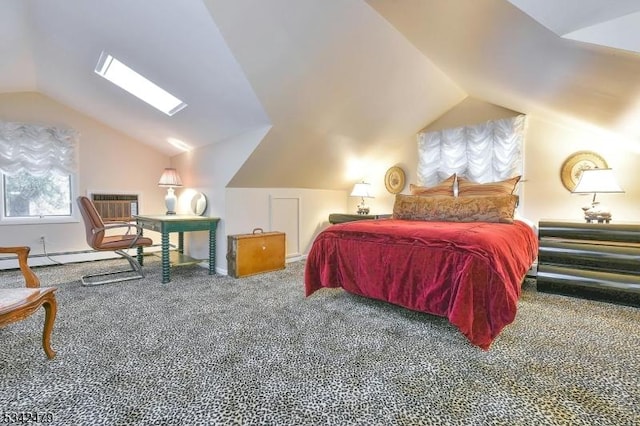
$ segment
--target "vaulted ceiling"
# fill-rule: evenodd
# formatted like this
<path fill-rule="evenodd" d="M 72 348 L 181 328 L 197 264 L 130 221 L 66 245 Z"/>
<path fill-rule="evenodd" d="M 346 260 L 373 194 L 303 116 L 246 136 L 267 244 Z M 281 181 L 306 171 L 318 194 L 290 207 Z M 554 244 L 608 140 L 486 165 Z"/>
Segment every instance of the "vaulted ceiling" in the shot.
<path fill-rule="evenodd" d="M 171 156 L 181 152 L 166 141 L 173 137 L 194 148 L 220 142 L 267 125 L 272 128 L 231 181 L 235 186 L 287 186 L 314 187 L 320 180 L 326 188 L 345 186 L 340 178 L 333 178 L 330 169 L 350 155 L 392 155 L 398 140 L 411 135 L 469 96 L 525 113 L 538 112 L 588 123 L 640 139 L 640 62 L 638 25 L 640 6 L 636 0 L 621 0 L 604 8 L 602 0 L 308 0 L 153 0 L 3 0 L 0 5 L 0 92 L 37 91 L 97 119 Z M 189 107 L 169 118 L 97 76 L 93 71 L 103 49 L 185 101 Z M 281 161 L 274 172 L 274 157 Z"/>
<path fill-rule="evenodd" d="M 640 10 L 640 3 L 634 0 L 616 2 L 622 7 L 613 11 L 599 0 L 480 0 L 429 1 L 417 0 L 367 0 L 373 7 L 384 16 L 415 45 L 471 96 L 525 113 L 545 112 L 624 133 L 636 139 L 640 137 L 640 53 L 605 46 L 609 40 L 592 37 L 591 43 L 564 38 L 543 24 L 556 29 L 576 30 L 584 25 L 593 25 L 627 13 Z M 620 39 L 640 40 L 640 24 L 620 32 Z"/>
<path fill-rule="evenodd" d="M 269 123 L 269 119 L 203 3 L 198 0 L 175 1 L 161 0 L 150 2 L 142 0 L 89 1 L 77 0 L 7 0 L 0 3 L 0 43 L 3 53 L 0 57 L 0 92 L 37 91 L 97 119 L 169 154 L 180 152 L 166 141 L 174 137 L 192 147 L 202 146 Z M 103 49 L 187 103 L 188 107 L 171 118 L 167 116 L 108 82 L 93 72 Z"/>

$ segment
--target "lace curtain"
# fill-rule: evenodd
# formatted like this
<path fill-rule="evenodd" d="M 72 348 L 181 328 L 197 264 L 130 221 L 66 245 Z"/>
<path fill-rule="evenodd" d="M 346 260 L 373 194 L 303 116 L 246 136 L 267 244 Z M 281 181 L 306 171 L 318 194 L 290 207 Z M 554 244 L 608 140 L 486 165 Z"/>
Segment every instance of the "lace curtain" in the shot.
<path fill-rule="evenodd" d="M 76 154 L 77 133 L 73 130 L 22 123 L 0 122 L 0 172 L 11 175 L 25 170 L 35 175 L 41 175 L 47 172 L 51 171 L 65 175 L 76 173 Z"/>
<path fill-rule="evenodd" d="M 503 180 L 523 173 L 523 147 L 526 119 L 525 114 L 519 116 L 490 121 L 481 124 L 418 134 L 418 151 L 419 155 L 417 175 L 419 186 L 433 186 L 454 173 L 465 177 L 479 183 L 483 183 Z"/>

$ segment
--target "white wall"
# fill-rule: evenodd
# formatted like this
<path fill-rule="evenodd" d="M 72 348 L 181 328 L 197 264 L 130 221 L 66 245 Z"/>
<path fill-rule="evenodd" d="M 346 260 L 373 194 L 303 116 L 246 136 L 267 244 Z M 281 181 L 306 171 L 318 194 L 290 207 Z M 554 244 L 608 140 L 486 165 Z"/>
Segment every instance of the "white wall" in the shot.
<path fill-rule="evenodd" d="M 194 189 L 205 193 L 210 203 L 206 215 L 223 218 L 217 228 L 216 250 L 216 267 L 218 272 L 227 273 L 226 251 L 228 235 L 251 233 L 256 228 L 262 228 L 265 232 L 278 231 L 287 233 L 287 257 L 303 256 L 307 254 L 316 235 L 329 224 L 327 219 L 331 213 L 355 212 L 359 198 L 349 197 L 350 190 L 332 190 L 297 188 L 226 188 L 227 184 L 265 135 L 271 130 L 267 126 L 220 143 L 216 143 L 172 158 L 172 166 L 177 168 L 185 185 L 178 193 L 179 198 L 189 190 Z M 415 148 L 415 137 L 393 141 L 398 150 L 394 157 L 376 155 L 371 153 L 350 170 L 343 170 L 341 165 L 336 165 L 336 169 L 327 173 L 347 174 L 354 183 L 364 179 L 371 183 L 375 198 L 367 200 L 373 213 L 391 213 L 395 197 L 386 191 L 384 184 L 384 174 L 389 167 L 399 165 L 408 171 L 408 180 L 411 176 L 408 165 L 401 161 L 407 151 L 413 151 L 408 146 Z M 197 258 L 207 257 L 208 243 L 206 232 L 189 234 L 185 236 L 187 254 Z M 275 160 L 270 167 L 277 171 L 279 163 Z M 415 154 L 408 154 L 411 163 L 415 163 Z M 184 204 L 185 200 L 179 200 L 179 204 Z"/>
<path fill-rule="evenodd" d="M 179 205 L 184 205 L 184 200 L 180 198 L 190 188 L 204 193 L 207 197 L 208 205 L 205 215 L 213 217 L 220 217 L 221 221 L 218 224 L 216 236 L 216 267 L 219 272 L 226 273 L 226 257 L 227 213 L 226 186 L 229 181 L 251 153 L 269 131 L 270 126 L 255 129 L 222 142 L 213 144 L 173 157 L 170 164 L 178 170 L 183 182 L 184 187 L 178 191 Z M 205 232 L 185 233 L 185 252 L 195 258 L 208 258 L 208 234 Z"/>
<path fill-rule="evenodd" d="M 44 95 L 32 92 L 0 94 L 0 120 L 22 122 L 72 128 L 79 132 L 78 195 L 85 194 L 89 191 L 117 191 L 140 193 L 140 212 L 150 214 L 164 212 L 164 190 L 157 186 L 158 179 L 164 168 L 169 166 L 169 157 L 113 129 L 106 125 L 67 107 Z M 84 226 L 80 218 L 72 223 L 57 224 L 0 225 L 0 246 L 27 245 L 32 247 L 31 255 L 43 254 L 43 249 L 38 237 L 45 234 L 47 253 L 53 253 L 88 250 L 91 248 L 86 244 Z M 29 264 L 52 263 L 44 260 L 41 262 L 31 260 Z M 75 208 L 75 199 L 72 207 Z"/>
<path fill-rule="evenodd" d="M 80 132 L 79 193 L 95 190 L 136 192 L 142 195 L 141 213 L 154 214 L 164 212 L 164 188 L 157 188 L 157 181 L 164 167 L 175 166 L 181 174 L 185 187 L 176 191 L 179 198 L 194 190 L 206 193 L 209 204 L 206 215 L 223 218 L 218 226 L 216 268 L 226 274 L 227 235 L 247 233 L 258 227 L 270 232 L 275 227 L 286 227 L 289 240 L 289 255 L 306 254 L 318 232 L 327 226 L 329 213 L 355 212 L 359 199 L 349 196 L 351 188 L 343 190 L 331 190 L 296 188 L 227 188 L 227 184 L 271 128 L 265 127 L 169 159 L 151 148 L 118 132 L 107 126 L 37 93 L 0 94 L 0 119 L 72 127 Z M 560 169 L 565 159 L 575 151 L 592 150 L 603 156 L 614 170 L 626 194 L 601 194 L 598 198 L 612 207 L 614 222 L 637 220 L 640 215 L 640 148 L 636 142 L 620 143 L 616 137 L 580 123 L 567 123 L 557 119 L 529 113 L 525 149 L 525 182 L 523 186 L 523 214 L 531 220 L 550 219 L 582 220 L 581 207 L 589 202 L 588 197 L 570 194 L 561 184 Z M 395 196 L 388 193 L 384 186 L 384 176 L 387 168 L 398 165 L 404 169 L 407 177 L 404 193 L 408 193 L 408 184 L 416 182 L 417 144 L 415 134 L 392 141 L 397 148 L 394 154 L 371 152 L 349 171 L 339 167 L 326 173 L 342 173 L 355 183 L 363 179 L 371 183 L 375 198 L 367 200 L 372 213 L 391 213 Z M 31 245 L 33 254 L 43 253 L 38 236 L 47 235 L 47 252 L 64 252 L 88 249 L 84 237 L 83 224 L 79 222 L 61 224 L 10 226 L 0 224 L 0 245 Z M 461 125 L 504 116 L 505 110 L 483 102 L 464 102 L 434 124 Z M 208 256 L 208 239 L 205 232 L 186 234 L 187 253 L 200 259 Z M 147 232 L 157 243 L 160 234 Z"/>
<path fill-rule="evenodd" d="M 341 213 L 346 211 L 347 205 L 347 191 L 292 188 L 230 188 L 226 190 L 227 198 L 227 231 L 228 235 L 251 233 L 256 228 L 261 228 L 265 231 L 276 231 L 285 232 L 287 229 L 278 228 L 277 224 L 284 225 L 289 229 L 290 233 L 287 237 L 287 256 L 306 255 L 316 235 L 323 229 L 329 226 L 328 218 L 331 213 Z M 291 200 L 276 209 L 272 208 L 275 200 Z M 296 224 L 298 229 L 296 234 Z"/>
<path fill-rule="evenodd" d="M 583 195 L 571 194 L 562 184 L 560 177 L 562 164 L 574 152 L 585 150 L 593 151 L 602 156 L 613 170 L 620 185 L 626 192 L 622 194 L 598 194 L 597 199 L 611 208 L 613 223 L 627 221 L 637 221 L 640 217 L 640 157 L 640 146 L 637 141 L 622 140 L 619 136 L 579 123 L 567 123 L 557 119 L 530 114 L 526 139 L 525 177 L 523 203 L 523 212 L 526 217 L 536 221 L 543 219 L 554 219 L 583 221 L 582 206 L 591 204 L 591 195 Z"/>
<path fill-rule="evenodd" d="M 622 194 L 599 194 L 598 200 L 608 205 L 612 210 L 613 222 L 636 221 L 640 218 L 640 170 L 640 142 L 622 139 L 619 135 L 609 133 L 588 124 L 572 121 L 556 116 L 547 116 L 542 113 L 528 113 L 525 141 L 525 161 L 521 195 L 521 214 L 536 223 L 542 219 L 583 221 L 582 206 L 590 204 L 591 197 L 573 194 L 565 189 L 560 178 L 562 164 L 574 152 L 585 150 L 594 151 L 603 157 L 614 171 L 619 183 L 626 192 Z M 478 100 L 468 98 L 423 130 L 430 131 L 493 120 L 520 113 Z M 411 149 L 405 151 L 404 163 L 410 164 L 408 174 L 414 179 L 417 166 L 417 142 L 414 137 Z"/>

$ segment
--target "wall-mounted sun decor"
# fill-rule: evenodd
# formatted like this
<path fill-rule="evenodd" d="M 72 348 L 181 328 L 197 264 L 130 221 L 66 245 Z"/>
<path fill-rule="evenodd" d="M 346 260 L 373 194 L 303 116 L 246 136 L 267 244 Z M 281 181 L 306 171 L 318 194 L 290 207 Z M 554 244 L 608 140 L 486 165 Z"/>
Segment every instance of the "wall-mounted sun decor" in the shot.
<path fill-rule="evenodd" d="M 385 175 L 385 186 L 388 192 L 395 194 L 399 193 L 404 189 L 405 185 L 405 174 L 402 168 L 395 166 L 389 168 Z"/>
<path fill-rule="evenodd" d="M 572 192 L 579 180 L 583 170 L 597 168 L 608 168 L 607 161 L 597 153 L 590 151 L 579 151 L 570 155 L 563 164 L 561 170 L 561 182 L 568 191 Z"/>

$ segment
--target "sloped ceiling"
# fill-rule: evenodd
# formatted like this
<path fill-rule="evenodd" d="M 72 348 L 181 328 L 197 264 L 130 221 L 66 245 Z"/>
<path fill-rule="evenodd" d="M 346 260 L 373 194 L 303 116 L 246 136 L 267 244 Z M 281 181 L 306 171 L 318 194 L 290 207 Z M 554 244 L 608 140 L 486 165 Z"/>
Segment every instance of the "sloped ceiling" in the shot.
<path fill-rule="evenodd" d="M 195 147 L 213 144 L 268 125 L 273 127 L 231 181 L 230 186 L 283 186 L 345 188 L 357 177 L 344 177 L 345 160 L 374 156 L 392 161 L 397 145 L 468 96 L 525 113 L 542 112 L 594 124 L 640 140 L 640 56 L 632 51 L 638 40 L 636 0 L 621 0 L 602 8 L 602 0 L 206 0 L 3 0 L 0 5 L 0 92 L 37 91 L 97 119 L 171 156 L 180 152 L 166 142 L 173 137 Z M 188 103 L 189 107 L 172 117 L 165 116 L 97 76 L 93 70 L 103 48 Z"/>
<path fill-rule="evenodd" d="M 630 52 L 563 38 L 506 0 L 366 0 L 372 6 L 447 74 L 473 97 L 526 113 L 538 112 L 551 114 L 574 121 L 582 122 L 620 133 L 635 141 L 640 139 L 640 55 Z M 594 5 L 596 1 L 540 1 L 537 10 L 545 10 L 547 16 L 561 15 L 567 18 L 579 16 L 582 6 Z M 592 9 L 585 23 L 594 21 L 593 14 L 605 12 L 609 9 Z M 636 27 L 628 36 L 640 40 L 640 27 Z"/>
<path fill-rule="evenodd" d="M 636 0 L 618 0 L 614 2 L 598 0 L 508 0 L 514 5 L 560 36 L 574 40 L 636 52 L 640 52 L 640 39 L 637 35 L 640 27 L 640 3 Z"/>
<path fill-rule="evenodd" d="M 366 176 L 368 165 L 358 172 L 349 170 L 349 162 L 356 159 L 385 158 L 387 168 L 394 164 L 393 157 L 398 148 L 398 139 L 410 137 L 425 125 L 462 100 L 466 95 L 456 84 L 364 2 L 312 0 L 301 1 L 273 0 L 258 2 L 251 0 L 206 0 L 207 4 L 222 33 L 272 121 L 273 128 L 230 182 L 230 186 L 265 187 L 291 185 L 292 181 L 299 187 L 347 188 Z"/>
<path fill-rule="evenodd" d="M 166 141 L 174 137 L 192 147 L 207 145 L 269 123 L 269 119 L 202 2 L 198 0 L 108 1 L 86 0 L 3 0 L 0 6 L 0 44 L 3 53 L 0 57 L 0 92 L 37 91 L 99 120 L 171 156 L 180 152 Z M 167 116 L 96 75 L 93 70 L 103 49 L 187 103 L 188 107 L 171 117 Z"/>

